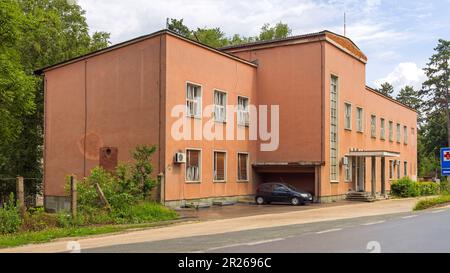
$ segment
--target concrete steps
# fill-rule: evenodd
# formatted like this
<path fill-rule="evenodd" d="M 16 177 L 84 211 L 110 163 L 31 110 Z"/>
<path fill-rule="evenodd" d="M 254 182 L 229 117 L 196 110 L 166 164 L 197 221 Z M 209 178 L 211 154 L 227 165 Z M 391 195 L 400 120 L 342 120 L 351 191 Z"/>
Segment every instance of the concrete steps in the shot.
<path fill-rule="evenodd" d="M 346 200 L 352 201 L 367 202 L 371 202 L 376 201 L 376 198 L 373 197 L 370 192 L 348 192 L 346 196 Z"/>

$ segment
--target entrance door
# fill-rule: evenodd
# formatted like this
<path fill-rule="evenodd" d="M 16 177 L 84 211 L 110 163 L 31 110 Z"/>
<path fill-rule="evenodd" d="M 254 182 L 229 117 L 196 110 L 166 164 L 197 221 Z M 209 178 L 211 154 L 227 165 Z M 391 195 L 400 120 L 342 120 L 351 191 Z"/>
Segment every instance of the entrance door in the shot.
<path fill-rule="evenodd" d="M 356 190 L 359 191 L 364 191 L 365 189 L 365 158 L 363 157 L 355 157 L 355 161 L 356 166 L 355 171 L 356 171 L 355 175 L 356 179 L 355 181 L 356 185 Z"/>

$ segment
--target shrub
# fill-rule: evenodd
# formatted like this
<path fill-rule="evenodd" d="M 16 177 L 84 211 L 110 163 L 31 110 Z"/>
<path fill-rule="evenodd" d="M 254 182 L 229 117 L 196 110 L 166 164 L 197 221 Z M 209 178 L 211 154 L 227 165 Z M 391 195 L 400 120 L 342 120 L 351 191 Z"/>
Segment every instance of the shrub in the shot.
<path fill-rule="evenodd" d="M 441 180 L 440 185 L 440 189 L 441 193 L 445 194 L 449 194 L 450 192 L 450 183 L 446 180 Z"/>
<path fill-rule="evenodd" d="M 405 177 L 396 181 L 391 184 L 391 192 L 394 196 L 401 197 L 414 197 L 419 195 L 419 190 L 415 182 L 408 178 L 409 177 Z"/>
<path fill-rule="evenodd" d="M 32 208 L 25 213 L 22 221 L 21 230 L 26 231 L 39 231 L 54 227 L 56 227 L 58 223 L 57 218 L 55 215 L 44 212 L 44 208 Z"/>
<path fill-rule="evenodd" d="M 419 201 L 415 206 L 413 210 L 421 210 L 437 206 L 443 204 L 449 203 L 450 201 L 450 195 L 444 195 L 437 197 L 433 198 L 429 198 L 422 200 Z"/>
<path fill-rule="evenodd" d="M 15 196 L 11 193 L 8 201 L 4 204 L 2 208 L 0 208 L 0 234 L 14 233 L 18 230 L 22 222 L 21 220 L 19 208 L 15 201 L 14 197 Z"/>
<path fill-rule="evenodd" d="M 141 202 L 135 205 L 119 211 L 116 211 L 113 218 L 115 223 L 140 223 L 158 221 L 174 219 L 178 216 L 176 212 L 168 208 L 156 203 L 150 202 Z"/>
<path fill-rule="evenodd" d="M 435 195 L 439 194 L 440 190 L 440 185 L 436 183 L 432 182 L 417 182 L 416 185 L 418 189 L 416 190 L 418 191 L 420 196 Z"/>

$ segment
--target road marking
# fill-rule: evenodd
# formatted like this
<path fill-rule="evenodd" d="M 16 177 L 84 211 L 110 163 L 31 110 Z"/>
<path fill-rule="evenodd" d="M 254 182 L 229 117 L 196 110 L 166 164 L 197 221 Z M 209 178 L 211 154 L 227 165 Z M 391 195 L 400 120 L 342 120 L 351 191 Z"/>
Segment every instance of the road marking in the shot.
<path fill-rule="evenodd" d="M 379 221 L 367 223 L 362 224 L 362 225 L 367 226 L 371 225 L 380 224 L 385 222 L 385 220 L 380 220 L 382 221 Z"/>
<path fill-rule="evenodd" d="M 433 213 L 440 213 L 446 211 L 442 209 L 443 210 L 437 210 L 430 212 Z"/>
<path fill-rule="evenodd" d="M 418 217 L 418 215 L 408 215 L 410 216 L 405 216 L 401 218 L 403 219 L 408 219 L 416 217 Z"/>
<path fill-rule="evenodd" d="M 248 243 L 245 244 L 249 246 L 250 246 L 262 244 L 267 243 L 279 241 L 286 239 L 284 238 L 277 238 L 275 239 L 271 239 L 267 240 L 259 241 Z"/>
<path fill-rule="evenodd" d="M 335 229 L 331 229 L 322 231 L 316 232 L 316 234 L 320 234 L 327 233 L 331 232 L 338 231 L 342 230 L 342 228 L 337 228 Z"/>

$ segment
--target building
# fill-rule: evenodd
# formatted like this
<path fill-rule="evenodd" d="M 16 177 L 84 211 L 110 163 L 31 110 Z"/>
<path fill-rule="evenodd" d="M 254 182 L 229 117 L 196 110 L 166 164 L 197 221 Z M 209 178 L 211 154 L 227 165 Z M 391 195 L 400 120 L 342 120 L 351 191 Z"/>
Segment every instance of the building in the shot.
<path fill-rule="evenodd" d="M 312 192 L 317 201 L 325 202 L 344 198 L 349 191 L 364 191 L 379 195 L 389 191 L 391 181 L 407 175 L 415 180 L 417 171 L 417 115 L 414 110 L 367 87 L 365 81 L 365 65 L 368 59 L 350 39 L 327 31 L 275 40 L 229 47 L 218 50 L 180 36 L 168 30 L 163 30 L 37 71 L 45 77 L 45 130 L 44 169 L 46 208 L 57 209 L 68 205 L 64 187 L 66 174 L 85 176 L 105 158 L 112 157 L 121 161 L 129 160 L 131 150 L 138 144 L 156 144 L 159 148 L 153 159 L 156 172 L 163 176 L 160 199 L 170 206 L 177 206 L 187 201 L 195 200 L 210 201 L 216 199 L 236 198 L 253 195 L 259 182 L 283 181 Z M 267 125 L 273 131 L 279 127 L 275 149 L 261 149 L 269 141 L 267 136 L 252 135 L 252 106 L 268 105 L 269 114 L 275 113 L 273 106 L 278 106 L 278 119 L 270 120 Z M 245 138 L 210 138 L 202 136 L 181 139 L 176 129 L 180 122 L 193 128 L 208 128 L 241 136 Z M 186 163 L 176 163 L 176 155 L 186 158 Z M 177 113 L 177 106 L 181 106 L 185 113 Z"/>

